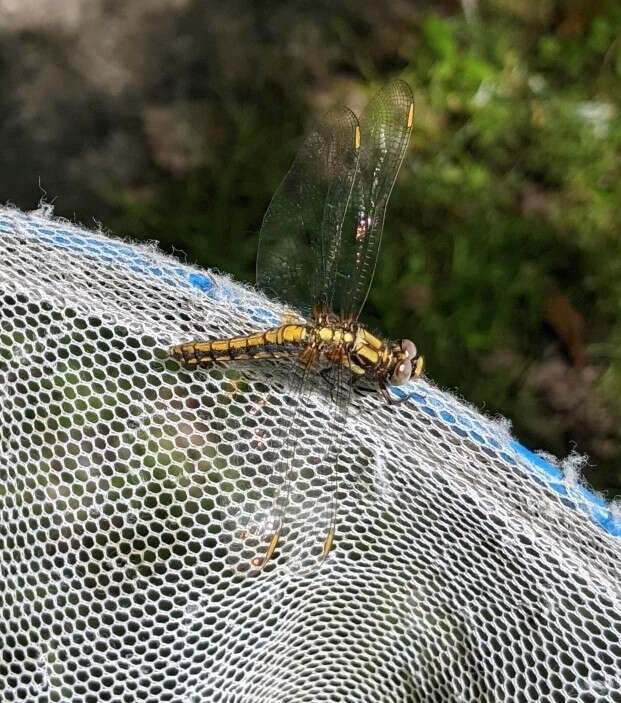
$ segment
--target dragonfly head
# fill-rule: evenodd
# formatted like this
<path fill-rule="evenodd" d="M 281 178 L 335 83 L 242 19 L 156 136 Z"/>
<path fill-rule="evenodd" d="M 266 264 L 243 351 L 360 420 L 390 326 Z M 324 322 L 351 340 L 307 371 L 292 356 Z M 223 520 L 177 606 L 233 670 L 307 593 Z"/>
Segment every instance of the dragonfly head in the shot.
<path fill-rule="evenodd" d="M 405 339 L 396 343 L 393 353 L 393 357 L 395 360 L 390 377 L 390 383 L 394 385 L 401 385 L 407 383 L 412 377 L 417 378 L 422 374 L 424 366 L 423 356 L 419 355 L 415 345 L 411 340 Z"/>

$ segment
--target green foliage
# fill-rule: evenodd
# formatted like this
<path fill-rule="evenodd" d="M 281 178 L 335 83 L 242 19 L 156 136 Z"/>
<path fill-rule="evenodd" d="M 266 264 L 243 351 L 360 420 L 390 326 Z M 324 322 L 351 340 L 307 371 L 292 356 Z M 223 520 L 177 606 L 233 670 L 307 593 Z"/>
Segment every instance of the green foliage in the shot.
<path fill-rule="evenodd" d="M 545 301 L 559 290 L 585 322 L 585 334 L 577 342 L 601 372 L 592 390 L 615 421 L 620 418 L 621 362 L 616 350 L 621 342 L 621 160 L 621 117 L 619 111 L 621 84 L 621 6 L 613 4 L 582 20 L 572 32 L 554 24 L 545 11 L 520 14 L 501 5 L 470 24 L 462 15 L 420 14 L 415 55 L 401 75 L 415 87 L 416 115 L 413 142 L 391 201 L 378 270 L 366 313 L 368 321 L 389 335 L 412 337 L 427 355 L 429 375 L 442 386 L 453 387 L 472 402 L 510 416 L 524 439 L 557 452 L 567 451 L 567 437 L 561 432 L 555 437 L 537 429 L 547 418 L 523 378 L 556 339 L 545 316 Z M 261 217 L 301 138 L 301 124 L 284 126 L 268 94 L 256 109 L 233 110 L 227 115 L 233 128 L 214 161 L 219 168 L 206 168 L 181 183 L 160 182 L 157 201 L 139 204 L 123 197 L 115 229 L 181 247 L 190 258 L 252 280 L 256 242 Z M 369 76 L 369 56 L 359 55 L 359 72 Z M 599 484 L 613 486 L 618 479 L 610 476 Z M 292 120 L 303 114 L 292 107 Z M 593 357 L 590 348 L 604 350 Z M 377 87 L 364 85 L 369 94 Z"/>

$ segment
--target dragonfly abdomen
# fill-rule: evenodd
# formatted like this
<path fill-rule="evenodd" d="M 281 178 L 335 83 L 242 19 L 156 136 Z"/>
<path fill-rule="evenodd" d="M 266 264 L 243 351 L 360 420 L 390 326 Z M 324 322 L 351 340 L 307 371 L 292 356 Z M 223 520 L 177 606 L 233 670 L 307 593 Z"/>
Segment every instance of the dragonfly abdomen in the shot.
<path fill-rule="evenodd" d="M 308 328 L 302 325 L 285 325 L 250 335 L 225 339 L 193 342 L 174 346 L 170 351 L 170 356 L 189 365 L 206 364 L 239 360 L 248 360 L 265 358 L 274 359 L 299 355 L 301 348 L 305 345 L 308 334 Z"/>

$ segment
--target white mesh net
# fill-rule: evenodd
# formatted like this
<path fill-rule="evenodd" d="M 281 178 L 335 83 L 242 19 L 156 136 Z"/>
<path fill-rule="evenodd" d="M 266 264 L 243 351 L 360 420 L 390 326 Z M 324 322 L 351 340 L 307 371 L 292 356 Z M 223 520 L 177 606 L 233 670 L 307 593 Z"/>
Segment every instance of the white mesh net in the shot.
<path fill-rule="evenodd" d="M 281 310 L 257 294 L 223 279 L 182 265 L 145 246 L 133 246 L 80 230 L 40 212 L 27 215 L 6 208 L 0 214 L 0 369 L 2 404 L 0 435 L 0 701 L 244 702 L 563 701 L 621 701 L 620 529 L 608 506 L 576 484 L 570 485 L 556 468 L 521 448 L 504 429 L 423 381 L 416 384 L 413 402 L 387 408 L 375 394 L 357 394 L 349 416 L 339 468 L 339 522 L 334 553 L 311 575 L 290 574 L 283 553 L 258 574 L 249 568 L 254 546 L 239 534 L 249 500 L 261 502 L 272 437 L 289 401 L 279 366 L 270 363 L 192 371 L 163 360 L 163 350 L 181 340 L 246 333 L 278 322 Z M 319 391 L 310 395 L 300 427 L 309 458 L 328 432 L 325 397 Z"/>

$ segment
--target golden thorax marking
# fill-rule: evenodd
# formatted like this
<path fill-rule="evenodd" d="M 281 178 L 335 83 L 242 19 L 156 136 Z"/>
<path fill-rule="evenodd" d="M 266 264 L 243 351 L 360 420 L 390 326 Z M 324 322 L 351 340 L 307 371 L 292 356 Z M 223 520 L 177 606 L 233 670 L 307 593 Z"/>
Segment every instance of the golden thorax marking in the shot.
<path fill-rule="evenodd" d="M 330 326 L 323 326 L 318 329 L 318 335 L 321 342 L 338 345 L 343 344 L 353 344 L 354 340 L 354 336 L 350 331 L 340 327 Z"/>

